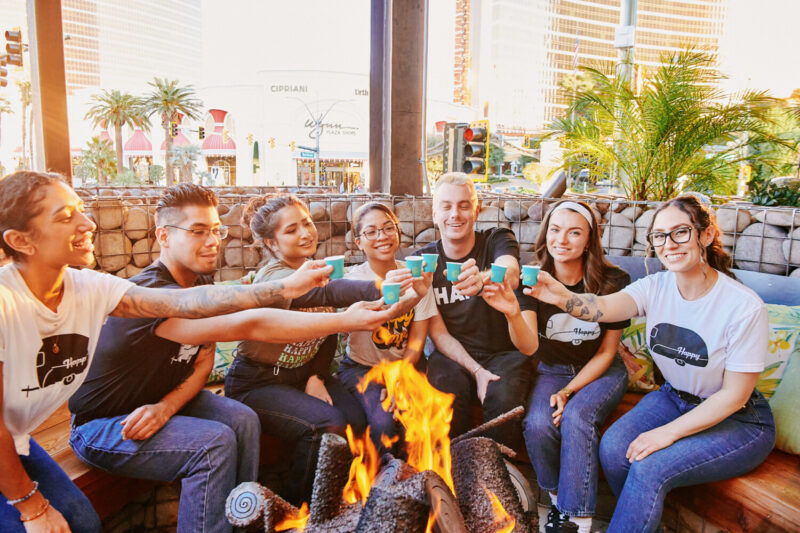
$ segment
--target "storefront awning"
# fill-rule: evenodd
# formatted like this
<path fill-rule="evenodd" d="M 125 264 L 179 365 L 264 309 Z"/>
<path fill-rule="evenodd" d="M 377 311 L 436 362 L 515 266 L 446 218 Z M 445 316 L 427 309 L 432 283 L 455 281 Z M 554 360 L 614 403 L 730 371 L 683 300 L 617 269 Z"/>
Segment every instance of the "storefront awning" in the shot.
<path fill-rule="evenodd" d="M 153 153 L 151 140 L 149 140 L 141 129 L 137 128 L 129 140 L 124 144 L 123 151 L 124 157 L 152 157 Z"/>

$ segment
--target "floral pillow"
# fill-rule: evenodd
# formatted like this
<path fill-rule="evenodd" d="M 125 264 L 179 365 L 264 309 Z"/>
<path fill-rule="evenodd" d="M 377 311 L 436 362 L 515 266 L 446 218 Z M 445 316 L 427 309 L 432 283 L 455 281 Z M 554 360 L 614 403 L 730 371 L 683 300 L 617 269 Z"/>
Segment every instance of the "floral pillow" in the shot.
<path fill-rule="evenodd" d="M 646 332 L 646 317 L 635 317 L 631 319 L 631 323 L 623 332 L 619 348 L 619 352 L 628 371 L 629 378 L 628 391 L 644 393 L 659 388 L 655 381 L 654 363 L 648 352 Z"/>
<path fill-rule="evenodd" d="M 770 329 L 770 335 L 767 348 L 765 368 L 758 380 L 756 387 L 766 398 L 771 398 L 780 383 L 788 362 L 793 352 L 800 349 L 800 306 L 786 306 L 774 304 L 767 304 Z"/>

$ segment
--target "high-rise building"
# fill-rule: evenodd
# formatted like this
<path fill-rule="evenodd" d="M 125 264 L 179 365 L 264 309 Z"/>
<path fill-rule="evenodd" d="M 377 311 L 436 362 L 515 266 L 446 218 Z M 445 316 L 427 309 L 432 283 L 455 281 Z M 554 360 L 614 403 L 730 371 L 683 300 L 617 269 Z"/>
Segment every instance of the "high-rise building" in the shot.
<path fill-rule="evenodd" d="M 569 96 L 563 87 L 576 72 L 578 66 L 603 66 L 618 61 L 618 52 L 614 45 L 615 30 L 619 24 L 621 0 L 456 0 L 455 94 L 459 95 L 459 75 L 472 69 L 472 105 L 477 115 L 489 118 L 495 131 L 514 133 L 539 129 L 563 113 Z M 714 53 L 718 51 L 722 34 L 727 0 L 638 0 L 634 54 L 636 65 L 657 66 L 661 53 L 676 51 L 688 45 L 698 47 Z M 459 57 L 459 43 L 469 43 L 468 54 Z M 470 10 L 468 15 L 458 13 L 462 9 Z"/>
<path fill-rule="evenodd" d="M 155 76 L 178 79 L 184 84 L 196 84 L 200 82 L 202 59 L 202 41 L 201 0 L 172 0 L 165 2 L 158 0 L 62 0 L 63 31 L 65 36 L 64 49 L 67 88 L 69 95 L 82 88 L 99 87 L 132 91 L 143 88 Z"/>

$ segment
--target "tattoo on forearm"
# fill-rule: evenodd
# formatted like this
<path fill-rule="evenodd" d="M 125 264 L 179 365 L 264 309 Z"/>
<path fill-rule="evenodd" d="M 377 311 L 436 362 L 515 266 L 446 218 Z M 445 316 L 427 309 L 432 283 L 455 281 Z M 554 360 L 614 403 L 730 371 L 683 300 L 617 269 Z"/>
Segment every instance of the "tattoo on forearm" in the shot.
<path fill-rule="evenodd" d="M 588 292 L 587 294 L 574 295 L 567 300 L 565 308 L 566 312 L 575 317 L 581 319 L 594 322 L 599 321 L 603 314 L 600 310 L 597 296 Z"/>
<path fill-rule="evenodd" d="M 210 285 L 181 290 L 133 287 L 127 291 L 114 312 L 115 316 L 144 318 L 153 317 L 203 318 L 254 308 L 271 306 L 281 301 L 284 288 L 282 281 L 271 281 L 249 286 L 216 286 Z"/>

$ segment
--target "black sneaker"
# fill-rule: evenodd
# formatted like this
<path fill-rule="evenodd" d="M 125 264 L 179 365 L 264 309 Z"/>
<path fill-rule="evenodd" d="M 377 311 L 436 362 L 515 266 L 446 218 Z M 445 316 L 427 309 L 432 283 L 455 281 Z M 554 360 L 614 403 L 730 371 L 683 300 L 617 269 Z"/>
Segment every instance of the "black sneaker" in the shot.
<path fill-rule="evenodd" d="M 559 512 L 556 506 L 552 505 L 547 517 L 547 521 L 544 529 L 545 533 L 562 533 L 562 525 L 570 520 L 567 515 Z"/>

